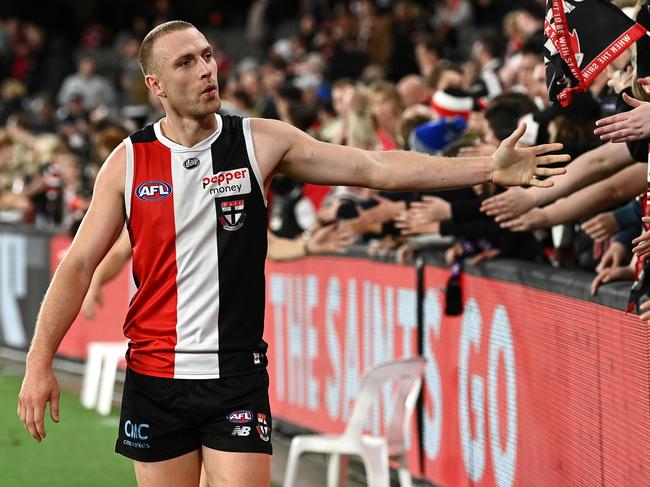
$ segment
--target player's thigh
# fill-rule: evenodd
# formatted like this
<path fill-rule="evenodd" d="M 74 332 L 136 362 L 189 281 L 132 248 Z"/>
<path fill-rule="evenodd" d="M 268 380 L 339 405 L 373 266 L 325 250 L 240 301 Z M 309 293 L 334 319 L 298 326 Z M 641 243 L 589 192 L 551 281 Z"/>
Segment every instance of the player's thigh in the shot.
<path fill-rule="evenodd" d="M 211 487 L 268 487 L 270 483 L 270 465 L 271 455 L 264 453 L 234 452 L 219 451 L 203 446 L 202 450 L 204 466 Z"/>
<path fill-rule="evenodd" d="M 199 487 L 210 487 L 210 485 L 205 470 L 205 466 L 202 464 Z"/>
<path fill-rule="evenodd" d="M 138 487 L 197 487 L 199 483 L 202 461 L 200 449 L 172 459 L 155 462 L 146 462 L 134 461 L 135 473 Z"/>

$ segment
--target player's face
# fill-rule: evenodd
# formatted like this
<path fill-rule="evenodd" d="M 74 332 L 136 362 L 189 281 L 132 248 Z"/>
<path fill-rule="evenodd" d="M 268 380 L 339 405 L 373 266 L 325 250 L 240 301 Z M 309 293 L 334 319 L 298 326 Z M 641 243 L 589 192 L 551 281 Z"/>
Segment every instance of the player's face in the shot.
<path fill-rule="evenodd" d="M 181 114 L 186 114 L 192 116 L 201 116 L 217 112 L 221 105 L 217 82 L 217 65 L 213 56 L 212 48 L 203 35 L 197 29 L 186 29 L 167 34 L 156 41 L 153 54 L 157 63 L 157 70 L 159 86 L 162 91 L 161 98 L 165 99 L 172 109 Z"/>

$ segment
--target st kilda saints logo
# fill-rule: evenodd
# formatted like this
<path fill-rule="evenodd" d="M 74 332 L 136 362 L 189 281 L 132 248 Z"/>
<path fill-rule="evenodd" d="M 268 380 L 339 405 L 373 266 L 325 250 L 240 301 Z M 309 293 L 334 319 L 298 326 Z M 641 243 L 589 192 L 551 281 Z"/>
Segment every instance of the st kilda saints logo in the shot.
<path fill-rule="evenodd" d="M 235 200 L 231 201 L 225 201 L 220 203 L 221 214 L 219 218 L 219 222 L 225 230 L 232 231 L 236 231 L 242 227 L 245 219 L 246 214 L 244 211 L 244 207 L 245 203 L 244 200 Z"/>
<path fill-rule="evenodd" d="M 264 441 L 269 441 L 270 437 L 269 438 L 270 429 L 267 423 L 266 415 L 262 413 L 257 413 L 258 425 L 255 427 L 260 437 Z"/>

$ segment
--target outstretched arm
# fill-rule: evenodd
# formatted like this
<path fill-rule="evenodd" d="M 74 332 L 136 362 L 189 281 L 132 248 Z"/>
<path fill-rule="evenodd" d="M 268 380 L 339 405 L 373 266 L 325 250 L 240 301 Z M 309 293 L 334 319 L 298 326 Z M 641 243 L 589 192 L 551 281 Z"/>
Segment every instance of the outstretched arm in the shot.
<path fill-rule="evenodd" d="M 626 202 L 643 192 L 646 186 L 645 175 L 648 167 L 644 164 L 634 164 L 607 179 L 585 188 L 569 196 L 541 209 L 535 209 L 515 219 L 502 223 L 501 227 L 516 231 L 527 231 L 550 227 L 554 225 L 570 222 L 606 209 L 612 206 Z"/>
<path fill-rule="evenodd" d="M 552 169 L 537 166 L 569 161 L 567 155 L 543 155 L 548 152 L 561 150 L 562 144 L 550 144 L 529 148 L 517 148 L 516 143 L 525 131 L 525 124 L 518 128 L 509 138 L 505 140 L 492 156 L 482 157 L 452 158 L 433 157 L 413 152 L 395 151 L 385 152 L 369 151 L 317 141 L 299 130 L 285 123 L 271 120 L 255 119 L 251 122 L 255 150 L 264 178 L 267 182 L 275 173 L 280 172 L 296 179 L 317 184 L 360 186 L 389 191 L 408 190 L 422 190 L 454 188 L 492 181 L 502 185 L 515 185 L 528 184 L 545 188 L 553 183 L 541 181 L 535 177 L 563 174 L 565 169 Z"/>
<path fill-rule="evenodd" d="M 55 273 L 38 315 L 35 332 L 27 359 L 26 370 L 19 398 L 17 413 L 35 440 L 40 441 L 45 438 L 44 415 L 46 404 L 50 401 L 50 413 L 53 420 L 58 421 L 58 406 L 59 390 L 57 381 L 52 371 L 53 357 L 60 343 L 78 313 L 95 269 L 115 240 L 124 224 L 124 203 L 123 194 L 125 167 L 125 149 L 121 145 L 109 158 L 98 175 L 91 205 L 70 248 Z"/>

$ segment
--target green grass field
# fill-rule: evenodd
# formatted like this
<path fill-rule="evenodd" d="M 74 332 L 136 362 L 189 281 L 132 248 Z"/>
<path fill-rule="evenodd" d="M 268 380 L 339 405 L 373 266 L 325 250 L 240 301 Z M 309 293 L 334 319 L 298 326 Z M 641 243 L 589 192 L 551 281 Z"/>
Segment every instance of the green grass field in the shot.
<path fill-rule="evenodd" d="M 60 408 L 61 421 L 58 425 L 49 420 L 46 424 L 47 438 L 40 444 L 33 440 L 16 416 L 17 395 L 20 387 L 21 379 L 14 376 L 0 375 L 0 485 L 4 487 L 36 486 L 63 487 L 83 486 L 114 487 L 135 486 L 135 480 L 131 461 L 114 453 L 114 447 L 119 416 L 100 417 L 96 412 L 82 409 L 77 396 L 62 392 Z"/>
<path fill-rule="evenodd" d="M 131 461 L 114 452 L 119 416 L 114 413 L 106 418 L 81 407 L 78 397 L 65 391 L 61 393 L 60 408 L 61 421 L 57 424 L 50 420 L 48 411 L 46 426 L 47 438 L 40 444 L 33 440 L 16 415 L 17 398 L 22 378 L 0 374 L 0 487 L 34 487 L 38 486 L 59 487 L 127 487 L 136 485 Z"/>

